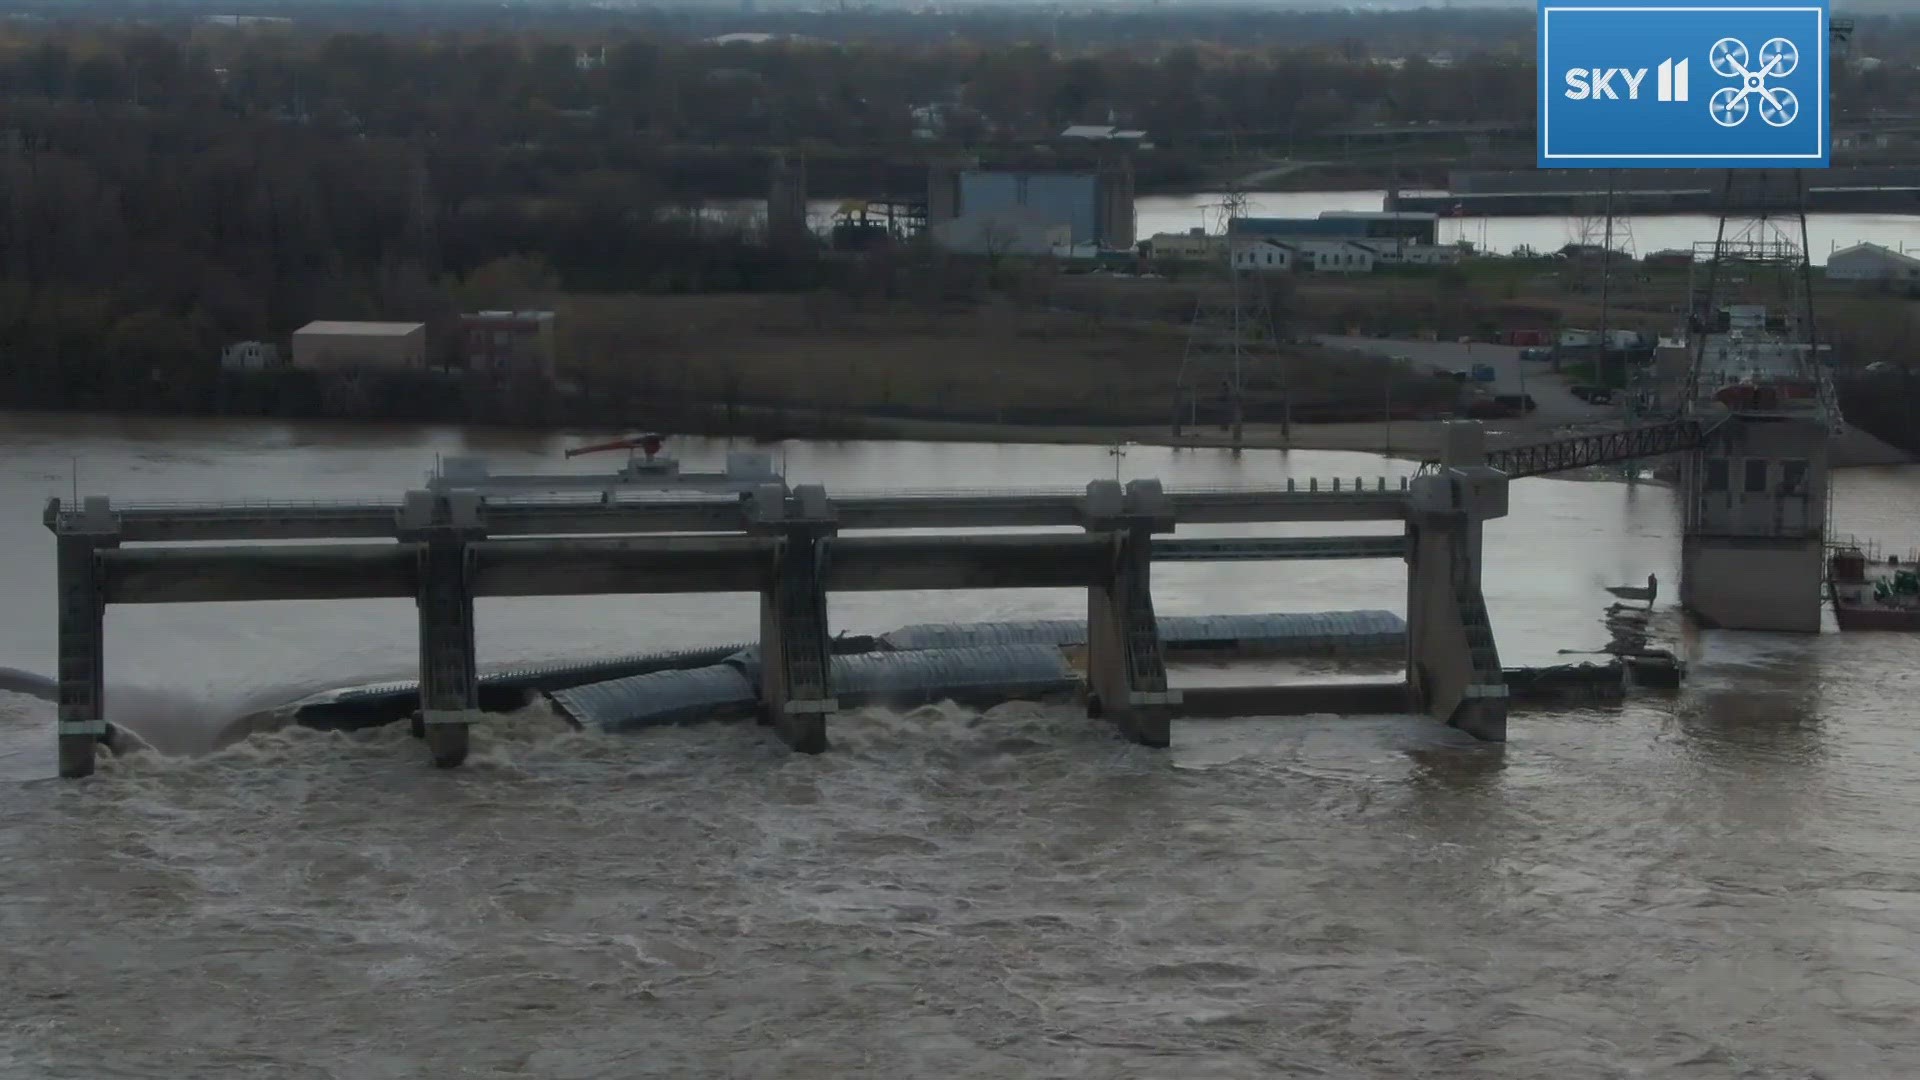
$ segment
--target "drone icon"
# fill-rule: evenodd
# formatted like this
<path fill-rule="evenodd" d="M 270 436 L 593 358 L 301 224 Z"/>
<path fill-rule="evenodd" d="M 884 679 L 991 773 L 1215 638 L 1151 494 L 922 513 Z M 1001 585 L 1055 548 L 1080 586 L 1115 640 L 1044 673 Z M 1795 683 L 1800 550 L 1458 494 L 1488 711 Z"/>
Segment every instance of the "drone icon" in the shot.
<path fill-rule="evenodd" d="M 1717 40 L 1710 50 L 1709 62 L 1715 74 L 1739 80 L 1739 87 L 1724 87 L 1714 92 L 1708 103 L 1710 116 L 1717 125 L 1730 128 L 1740 125 L 1748 118 L 1750 97 L 1757 97 L 1760 119 L 1769 126 L 1780 128 L 1790 125 L 1797 118 L 1799 103 L 1795 94 L 1787 88 L 1768 85 L 1768 78 L 1785 78 L 1798 67 L 1798 49 L 1792 41 L 1779 37 L 1767 39 L 1758 50 L 1759 68 L 1751 69 L 1747 47 L 1742 41 L 1730 37 Z"/>

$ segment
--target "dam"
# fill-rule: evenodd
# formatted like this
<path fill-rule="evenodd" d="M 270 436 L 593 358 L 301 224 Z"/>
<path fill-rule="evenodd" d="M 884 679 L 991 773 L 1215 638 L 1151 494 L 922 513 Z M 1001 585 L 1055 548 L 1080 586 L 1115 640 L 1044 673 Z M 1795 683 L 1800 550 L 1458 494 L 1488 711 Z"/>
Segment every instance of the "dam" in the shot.
<path fill-rule="evenodd" d="M 767 483 L 737 497 L 488 497 L 472 491 L 409 491 L 398 503 L 116 504 L 101 496 L 48 503 L 43 521 L 55 533 L 59 574 L 58 735 L 62 776 L 89 775 L 99 741 L 106 739 L 104 622 L 109 606 L 130 604 L 413 597 L 418 614 L 421 720 L 432 761 L 445 768 L 461 764 L 480 709 L 473 608 L 476 597 L 742 592 L 760 596 L 758 714 L 786 745 L 809 754 L 826 750 L 830 717 L 836 712 L 828 599 L 833 592 L 917 589 L 1073 588 L 1086 590 L 1087 706 L 1136 744 L 1165 747 L 1174 716 L 1231 707 L 1239 712 L 1340 711 L 1342 695 L 1369 712 L 1383 705 L 1378 686 L 1226 688 L 1171 689 L 1150 586 L 1154 561 L 1280 561 L 1334 558 L 1398 559 L 1407 574 L 1407 662 L 1386 703 L 1431 715 L 1482 740 L 1505 740 L 1507 693 L 1480 586 L 1483 522 L 1505 515 L 1507 475 L 1489 465 L 1481 428 L 1457 423 L 1440 466 L 1401 483 L 1332 480 L 1277 488 L 1168 492 L 1156 480 L 1092 481 L 1082 491 L 861 495 L 833 498 L 820 486 Z M 1401 535 L 1187 538 L 1171 535 L 1180 523 L 1399 522 Z M 1079 531 L 853 535 L 880 529 L 1063 529 Z"/>

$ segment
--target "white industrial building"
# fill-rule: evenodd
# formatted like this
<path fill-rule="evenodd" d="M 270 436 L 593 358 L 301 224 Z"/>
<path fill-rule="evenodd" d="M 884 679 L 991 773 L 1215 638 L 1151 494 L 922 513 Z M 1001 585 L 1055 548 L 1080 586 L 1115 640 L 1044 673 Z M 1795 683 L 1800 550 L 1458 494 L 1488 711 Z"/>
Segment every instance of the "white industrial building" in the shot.
<path fill-rule="evenodd" d="M 1231 238 L 1231 260 L 1234 268 L 1264 271 L 1290 270 L 1294 267 L 1295 252 L 1294 244 L 1266 237 L 1235 236 Z"/>
<path fill-rule="evenodd" d="M 1333 240 L 1281 240 L 1269 237 L 1242 236 L 1232 239 L 1232 260 L 1235 267 L 1260 271 L 1298 270 L 1316 272 L 1361 274 L 1371 272 L 1375 267 L 1376 253 L 1356 242 Z"/>
<path fill-rule="evenodd" d="M 1832 253 L 1826 262 L 1825 276 L 1831 280 L 1890 283 L 1920 284 L 1920 258 L 1873 243 L 1863 242 Z"/>
<path fill-rule="evenodd" d="M 1072 139 L 1139 142 L 1145 139 L 1147 132 L 1143 130 L 1122 129 L 1112 125 L 1095 125 L 1078 124 L 1069 126 L 1061 132 L 1059 137 L 1063 139 Z"/>
<path fill-rule="evenodd" d="M 1390 240 L 1362 240 L 1350 242 L 1355 246 L 1362 247 L 1374 253 L 1375 265 L 1445 266 L 1457 264 L 1462 260 L 1463 252 L 1457 245 L 1406 243 Z"/>
<path fill-rule="evenodd" d="M 994 256 L 1069 257 L 1074 251 L 1073 228 L 1068 222 L 1055 220 L 1048 215 L 1026 207 L 1008 207 L 965 214 L 933 225 L 931 231 L 935 245 L 943 250 L 959 254 Z"/>
<path fill-rule="evenodd" d="M 1369 273 L 1381 266 L 1444 266 L 1458 264 L 1464 255 L 1459 246 L 1419 243 L 1397 238 L 1357 239 L 1249 234 L 1238 234 L 1231 237 L 1231 258 L 1236 267 L 1263 271 L 1292 270 L 1358 274 Z M 1177 251 L 1199 241 L 1176 234 L 1154 236 L 1151 252 L 1155 257 L 1163 257 L 1163 251 Z"/>
<path fill-rule="evenodd" d="M 1296 268 L 1311 269 L 1317 272 L 1350 273 L 1370 273 L 1374 268 L 1376 256 L 1372 250 L 1356 242 L 1337 240 L 1309 240 L 1295 244 L 1298 254 Z"/>

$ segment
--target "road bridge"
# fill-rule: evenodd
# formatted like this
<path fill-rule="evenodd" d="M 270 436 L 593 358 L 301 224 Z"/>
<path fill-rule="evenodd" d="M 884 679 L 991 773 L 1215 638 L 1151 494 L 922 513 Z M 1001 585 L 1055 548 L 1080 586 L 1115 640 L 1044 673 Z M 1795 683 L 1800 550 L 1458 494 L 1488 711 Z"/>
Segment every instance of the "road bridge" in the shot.
<path fill-rule="evenodd" d="M 821 487 L 769 484 L 737 497 L 485 497 L 465 491 L 413 491 L 394 503 L 115 504 L 105 497 L 49 501 L 43 519 L 57 539 L 59 587 L 59 745 L 62 776 L 84 776 L 93 770 L 96 744 L 106 737 L 104 619 L 109 605 L 412 596 L 419 612 L 421 724 L 435 764 L 452 767 L 464 759 L 480 696 L 474 641 L 474 600 L 486 596 L 747 592 L 761 597 L 762 719 L 796 751 L 823 751 L 834 711 L 827 597 L 835 591 L 1070 587 L 1088 592 L 1088 707 L 1138 744 L 1167 746 L 1171 718 L 1188 708 L 1183 692 L 1169 687 L 1150 589 L 1154 562 L 1399 559 L 1408 567 L 1407 676 L 1389 696 L 1486 740 L 1505 739 L 1506 690 L 1480 590 L 1481 525 L 1506 513 L 1506 477 L 1488 466 L 1478 425 L 1450 425 L 1444 463 L 1413 481 L 1320 481 L 1260 489 L 1165 491 L 1156 480 L 1094 481 L 1080 491 L 859 494 L 831 497 Z M 1244 687 L 1196 692 L 1196 708 L 1379 711 L 1383 689 Z M 1396 522 L 1390 535 L 1194 538 L 1171 535 L 1179 524 L 1334 522 Z M 1077 531 L 872 535 L 872 530 L 1064 528 Z"/>

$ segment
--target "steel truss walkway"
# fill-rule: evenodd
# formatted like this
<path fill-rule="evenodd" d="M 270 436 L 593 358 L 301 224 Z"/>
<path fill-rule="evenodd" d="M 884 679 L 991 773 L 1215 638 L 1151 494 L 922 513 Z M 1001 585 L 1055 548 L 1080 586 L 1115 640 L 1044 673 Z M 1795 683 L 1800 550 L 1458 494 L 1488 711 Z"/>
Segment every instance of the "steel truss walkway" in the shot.
<path fill-rule="evenodd" d="M 1651 458 L 1698 448 L 1718 426 L 1720 418 L 1706 419 L 1688 417 L 1677 420 L 1580 434 L 1542 442 L 1507 447 L 1487 452 L 1487 464 L 1513 478 L 1536 476 L 1620 462 Z M 1436 459 L 1422 462 L 1422 471 L 1438 466 Z"/>

